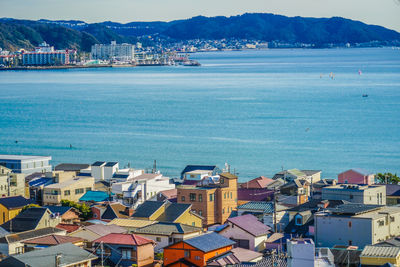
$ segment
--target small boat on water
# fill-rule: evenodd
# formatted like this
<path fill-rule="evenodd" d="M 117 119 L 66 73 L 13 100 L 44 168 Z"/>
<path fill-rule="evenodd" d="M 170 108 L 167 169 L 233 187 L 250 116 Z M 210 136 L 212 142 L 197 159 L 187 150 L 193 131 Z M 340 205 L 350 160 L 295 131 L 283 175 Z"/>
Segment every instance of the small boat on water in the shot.
<path fill-rule="evenodd" d="M 184 66 L 201 66 L 201 65 L 198 61 L 192 60 L 189 60 L 185 61 L 181 64 Z"/>
<path fill-rule="evenodd" d="M 363 94 L 362 97 L 368 97 L 368 94 Z"/>

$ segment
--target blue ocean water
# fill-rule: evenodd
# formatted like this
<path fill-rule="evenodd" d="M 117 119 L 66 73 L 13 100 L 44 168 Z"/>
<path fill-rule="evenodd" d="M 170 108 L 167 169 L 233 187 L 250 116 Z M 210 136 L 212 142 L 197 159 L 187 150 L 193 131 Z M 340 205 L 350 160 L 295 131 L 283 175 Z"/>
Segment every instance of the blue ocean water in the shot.
<path fill-rule="evenodd" d="M 336 177 L 339 172 L 356 166 L 375 172 L 390 171 L 400 173 L 400 50 L 388 48 L 370 48 L 366 49 L 328 49 L 312 50 L 294 49 L 198 53 L 191 56 L 201 63 L 202 67 L 152 67 L 31 71 L 0 71 L 0 153 L 52 155 L 54 165 L 62 162 L 91 163 L 97 160 L 119 161 L 121 168 L 129 163 L 135 168 L 151 168 L 154 158 L 161 172 L 176 178 L 186 164 L 216 164 L 222 168 L 227 161 L 243 181 L 261 175 L 270 176 L 284 168 L 321 169 L 323 177 Z M 335 79 L 328 77 L 331 72 Z"/>

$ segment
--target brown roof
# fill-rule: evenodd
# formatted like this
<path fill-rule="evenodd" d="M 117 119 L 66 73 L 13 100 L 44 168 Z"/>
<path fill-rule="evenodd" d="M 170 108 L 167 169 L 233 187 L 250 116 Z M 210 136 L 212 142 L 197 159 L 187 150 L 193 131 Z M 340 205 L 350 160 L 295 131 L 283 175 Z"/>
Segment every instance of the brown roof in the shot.
<path fill-rule="evenodd" d="M 26 244 L 31 244 L 50 245 L 56 245 L 66 243 L 73 243 L 83 241 L 83 239 L 78 237 L 65 236 L 59 235 L 53 235 L 46 236 L 32 239 L 22 242 Z"/>
<path fill-rule="evenodd" d="M 127 207 L 119 203 L 110 203 L 110 206 L 118 218 L 127 218 L 131 217 L 126 214 L 125 213 Z"/>
<path fill-rule="evenodd" d="M 63 224 L 61 223 L 59 224 L 55 227 L 59 229 L 66 230 L 68 234 L 69 233 L 73 232 L 79 229 L 80 227 L 79 225 L 67 224 Z"/>
<path fill-rule="evenodd" d="M 236 175 L 226 172 L 222 173 L 221 172 L 220 176 L 230 179 L 237 179 L 238 177 Z"/>
<path fill-rule="evenodd" d="M 167 190 L 159 192 L 160 193 L 164 195 L 167 199 L 176 198 L 177 196 L 177 189 L 169 189 L 171 190 Z"/>
<path fill-rule="evenodd" d="M 256 188 L 261 189 L 259 188 L 264 188 L 268 185 L 275 181 L 275 180 L 262 176 L 260 176 L 245 183 L 241 184 L 241 188 Z"/>

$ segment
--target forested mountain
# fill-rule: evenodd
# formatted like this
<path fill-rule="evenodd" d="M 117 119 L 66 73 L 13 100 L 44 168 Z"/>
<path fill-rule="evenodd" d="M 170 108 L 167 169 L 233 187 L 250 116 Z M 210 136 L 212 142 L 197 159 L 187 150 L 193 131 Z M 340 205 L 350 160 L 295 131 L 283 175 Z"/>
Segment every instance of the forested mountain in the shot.
<path fill-rule="evenodd" d="M 91 24 L 80 21 L 69 21 L 61 20 L 57 21 L 43 20 L 35 21 L 10 19 L 6 18 L 0 19 L 0 45 L 3 49 L 14 50 L 21 48 L 31 48 L 44 41 L 48 42 L 58 48 L 74 48 L 84 51 L 90 51 L 91 44 L 100 43 L 109 43 L 112 39 L 120 43 L 124 42 L 135 43 L 139 37 L 141 41 L 148 39 L 143 36 L 156 37 L 161 40 L 166 40 L 170 42 L 194 39 L 243 39 L 292 43 L 301 43 L 314 44 L 319 47 L 329 44 L 358 43 L 376 42 L 389 44 L 395 41 L 400 42 L 400 33 L 380 26 L 368 25 L 361 22 L 338 17 L 328 18 L 314 18 L 292 17 L 259 13 L 226 17 L 207 17 L 199 16 L 184 20 L 179 20 L 168 22 L 133 22 L 124 24 L 112 22 L 106 22 Z"/>

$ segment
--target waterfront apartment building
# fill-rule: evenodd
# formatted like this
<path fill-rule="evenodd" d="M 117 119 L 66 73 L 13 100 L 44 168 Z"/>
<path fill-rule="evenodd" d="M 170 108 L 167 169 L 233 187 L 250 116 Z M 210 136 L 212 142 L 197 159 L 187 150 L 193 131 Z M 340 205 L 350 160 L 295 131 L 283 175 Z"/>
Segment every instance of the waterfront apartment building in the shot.
<path fill-rule="evenodd" d="M 322 199 L 327 200 L 345 200 L 354 203 L 369 204 L 382 205 L 386 205 L 386 189 L 385 185 L 368 185 L 346 184 L 336 184 L 338 185 L 329 186 L 322 188 Z"/>
<path fill-rule="evenodd" d="M 213 177 L 203 179 L 203 180 L 196 185 L 182 185 L 177 188 L 177 203 L 188 203 L 192 204 L 192 211 L 203 217 L 203 226 L 206 226 L 216 224 L 223 224 L 229 217 L 232 211 L 237 209 L 237 181 L 238 177 L 236 175 L 229 173 L 221 173 L 219 179 L 217 180 Z"/>
<path fill-rule="evenodd" d="M 49 162 L 52 158 L 49 156 L 37 156 L 15 155 L 0 155 L 0 165 L 5 167 L 9 169 L 14 173 L 18 173 L 31 174 L 37 172 L 42 172 L 42 173 L 51 171 L 52 167 Z"/>
<path fill-rule="evenodd" d="M 75 172 L 53 172 L 53 183 L 44 187 L 42 191 L 42 197 L 43 205 L 57 205 L 61 204 L 61 200 L 68 200 L 78 202 L 81 197 L 87 192 L 93 190 L 94 184 L 94 177 L 83 177 L 75 176 Z"/>
<path fill-rule="evenodd" d="M 25 182 L 25 174 L 11 172 L 11 170 L 3 166 L 0 166 L 0 197 L 17 196 L 23 196 L 28 195 L 25 189 L 26 189 Z"/>
<path fill-rule="evenodd" d="M 63 50 L 55 50 L 53 46 L 51 46 L 45 42 L 44 42 L 38 46 L 40 47 L 36 47 L 34 51 L 24 52 L 22 55 L 22 61 L 23 65 L 28 66 L 33 65 L 31 66 L 46 65 L 67 65 L 71 63 L 74 59 L 76 55 L 76 50 L 71 50 L 67 49 Z"/>
<path fill-rule="evenodd" d="M 317 212 L 314 216 L 315 238 L 315 242 L 318 247 L 332 247 L 336 245 L 352 245 L 362 248 L 367 245 L 375 244 L 400 235 L 400 207 L 394 206 L 385 206 L 357 204 L 342 204 L 334 208 L 328 209 L 321 212 Z"/>
<path fill-rule="evenodd" d="M 96 44 L 91 47 L 91 55 L 92 59 L 103 60 L 108 60 L 129 61 L 127 62 L 134 60 L 134 45 L 125 43 L 121 44 L 117 44 L 116 41 L 112 41 L 111 44 Z"/>

